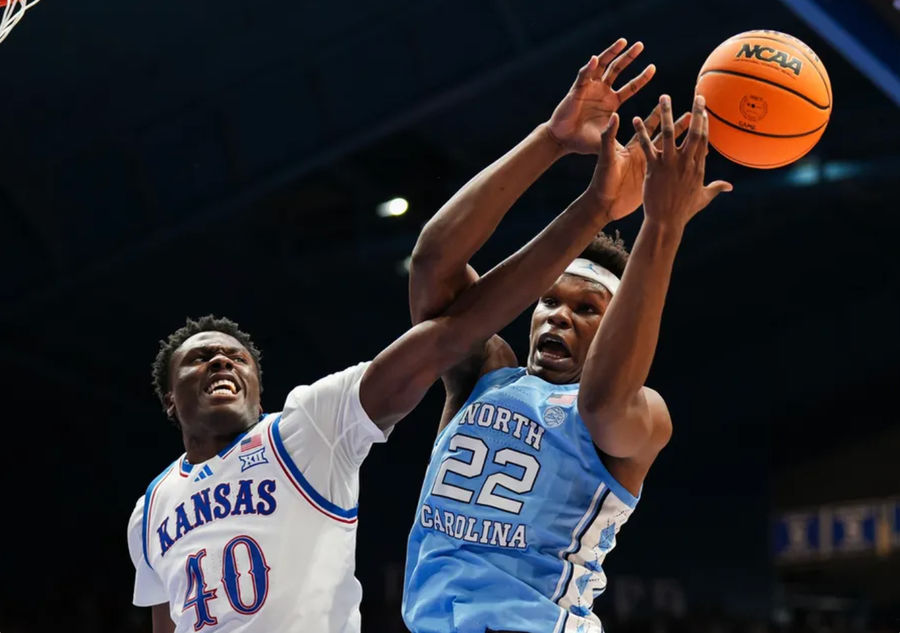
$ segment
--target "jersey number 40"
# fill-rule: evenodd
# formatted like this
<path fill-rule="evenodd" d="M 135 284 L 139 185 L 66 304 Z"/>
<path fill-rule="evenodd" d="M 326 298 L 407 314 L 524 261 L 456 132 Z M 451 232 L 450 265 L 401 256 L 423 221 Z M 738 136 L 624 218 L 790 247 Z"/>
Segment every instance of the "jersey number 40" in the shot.
<path fill-rule="evenodd" d="M 248 615 L 258 612 L 265 602 L 268 590 L 268 577 L 270 569 L 258 543 L 249 536 L 242 535 L 234 538 L 227 543 L 223 551 L 222 578 L 226 596 L 233 610 L 243 615 Z M 206 583 L 202 566 L 202 560 L 207 553 L 205 548 L 188 557 L 185 568 L 188 582 L 182 613 L 190 608 L 195 610 L 194 630 L 198 631 L 208 625 L 218 624 L 217 618 L 211 615 L 208 602 L 216 598 L 218 589 L 209 589 Z M 242 596 L 236 551 L 238 547 L 244 547 L 250 562 L 249 573 L 252 579 L 252 599 L 247 600 Z"/>

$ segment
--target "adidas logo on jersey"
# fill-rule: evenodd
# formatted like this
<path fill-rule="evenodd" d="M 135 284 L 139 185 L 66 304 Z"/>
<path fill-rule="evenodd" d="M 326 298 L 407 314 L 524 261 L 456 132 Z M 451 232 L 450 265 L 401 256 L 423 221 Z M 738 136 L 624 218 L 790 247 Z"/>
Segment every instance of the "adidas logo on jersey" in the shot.
<path fill-rule="evenodd" d="M 202 480 L 212 475 L 213 472 L 209 465 L 205 465 L 197 474 L 193 480 L 193 482 L 197 482 Z"/>

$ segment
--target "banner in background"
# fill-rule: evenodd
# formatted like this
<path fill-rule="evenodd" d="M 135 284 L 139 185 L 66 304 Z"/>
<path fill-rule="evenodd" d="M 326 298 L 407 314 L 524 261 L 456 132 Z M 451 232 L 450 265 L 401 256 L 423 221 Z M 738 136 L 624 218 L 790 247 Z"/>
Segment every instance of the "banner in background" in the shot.
<path fill-rule="evenodd" d="M 846 555 L 886 555 L 894 551 L 900 551 L 900 497 L 890 499 L 827 505 L 817 508 L 780 514 L 774 518 L 772 541 L 776 562 L 785 563 L 832 559 Z"/>

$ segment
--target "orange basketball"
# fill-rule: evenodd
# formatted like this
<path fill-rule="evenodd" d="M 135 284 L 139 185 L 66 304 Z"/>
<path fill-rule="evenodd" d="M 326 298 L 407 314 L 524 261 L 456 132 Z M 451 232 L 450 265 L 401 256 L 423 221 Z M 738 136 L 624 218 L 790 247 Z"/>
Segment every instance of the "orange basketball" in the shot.
<path fill-rule="evenodd" d="M 709 121 L 709 139 L 712 146 L 728 159 L 745 166 L 765 169 L 787 165 L 805 155 L 820 139 L 829 120 L 832 107 L 831 84 L 823 64 L 816 54 L 799 39 L 777 31 L 757 30 L 737 34 L 719 45 L 707 58 L 699 73 L 696 92 L 705 96 Z"/>

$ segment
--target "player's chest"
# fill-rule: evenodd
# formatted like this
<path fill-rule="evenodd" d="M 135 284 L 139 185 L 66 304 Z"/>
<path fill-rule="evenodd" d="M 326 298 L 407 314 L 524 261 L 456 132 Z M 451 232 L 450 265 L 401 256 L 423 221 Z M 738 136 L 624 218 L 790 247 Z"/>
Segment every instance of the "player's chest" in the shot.
<path fill-rule="evenodd" d="M 174 468 L 151 495 L 145 525 L 146 544 L 151 555 L 164 559 L 174 548 L 194 541 L 199 535 L 204 542 L 220 533 L 226 535 L 238 531 L 263 530 L 267 522 L 286 513 L 296 514 L 295 499 L 278 460 L 267 443 L 261 443 L 244 452 L 238 447 L 219 458 L 201 464 L 191 465 L 183 461 Z"/>
<path fill-rule="evenodd" d="M 579 439 L 581 421 L 577 412 L 577 391 L 564 391 L 556 392 L 536 389 L 530 385 L 514 383 L 488 389 L 459 412 L 454 421 L 453 430 L 467 434 L 493 438 L 500 443 L 511 446 L 518 444 L 533 450 L 542 451 L 546 442 L 559 443 L 565 448 Z"/>
<path fill-rule="evenodd" d="M 151 501 L 146 527 L 149 550 L 158 556 L 164 557 L 180 542 L 193 540 L 192 536 L 203 533 L 205 538 L 220 532 L 230 532 L 242 526 L 260 525 L 260 520 L 277 514 L 284 501 L 283 484 L 275 472 L 259 469 L 255 474 L 242 476 L 238 473 L 227 473 L 207 477 L 200 481 L 174 481 L 171 485 L 161 487 Z"/>

